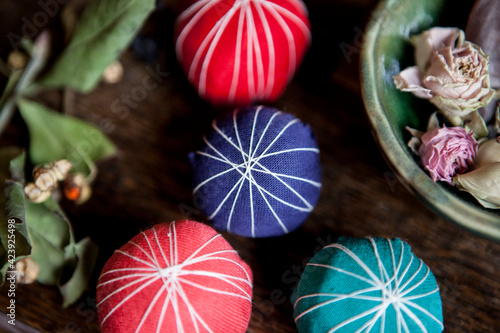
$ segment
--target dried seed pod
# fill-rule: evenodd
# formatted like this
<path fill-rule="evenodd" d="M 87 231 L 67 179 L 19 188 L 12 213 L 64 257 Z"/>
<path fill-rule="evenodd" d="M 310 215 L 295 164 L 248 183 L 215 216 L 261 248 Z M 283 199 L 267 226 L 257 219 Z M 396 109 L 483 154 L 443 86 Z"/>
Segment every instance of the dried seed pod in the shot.
<path fill-rule="evenodd" d="M 54 172 L 58 180 L 60 181 L 64 180 L 67 176 L 72 167 L 72 163 L 65 159 L 61 159 L 63 160 L 58 160 L 51 165 Z"/>
<path fill-rule="evenodd" d="M 88 200 L 91 196 L 92 192 L 90 185 L 82 173 L 76 173 L 74 174 L 70 174 L 66 179 L 63 186 L 64 190 L 64 194 L 67 199 L 73 201 L 78 204 L 82 204 Z"/>
<path fill-rule="evenodd" d="M 35 184 L 43 191 L 48 191 L 53 189 L 57 187 L 57 182 L 64 180 L 67 176 L 72 167 L 72 165 L 68 160 L 62 159 L 46 165 L 36 167 L 33 172 L 35 180 Z"/>
<path fill-rule="evenodd" d="M 25 187 L 24 189 L 25 193 L 29 199 L 31 201 L 35 203 L 40 203 L 46 200 L 50 197 L 51 193 L 50 191 L 43 191 L 33 183 L 28 183 Z"/>
<path fill-rule="evenodd" d="M 28 61 L 28 55 L 20 51 L 13 51 L 9 53 L 7 60 L 8 65 L 14 70 L 20 70 L 25 68 Z"/>
<path fill-rule="evenodd" d="M 58 181 L 57 176 L 53 170 L 42 167 L 43 168 L 38 168 L 34 170 L 35 176 L 35 184 L 40 190 L 45 191 L 49 191 L 54 189 L 57 187 L 57 183 Z"/>
<path fill-rule="evenodd" d="M 123 67 L 119 61 L 114 61 L 106 68 L 103 74 L 103 81 L 110 84 L 113 84 L 118 82 L 122 79 L 124 70 L 123 71 Z"/>
<path fill-rule="evenodd" d="M 40 267 L 29 257 L 25 257 L 16 262 L 15 266 L 16 272 L 16 282 L 23 284 L 30 284 L 36 281 L 37 278 L 40 271 Z"/>

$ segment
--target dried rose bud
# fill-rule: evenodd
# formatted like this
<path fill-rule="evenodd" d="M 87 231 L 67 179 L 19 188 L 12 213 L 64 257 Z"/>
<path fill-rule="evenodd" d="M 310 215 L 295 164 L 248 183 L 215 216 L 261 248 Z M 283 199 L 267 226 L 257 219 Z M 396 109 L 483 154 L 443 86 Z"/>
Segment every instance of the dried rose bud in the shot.
<path fill-rule="evenodd" d="M 477 169 L 461 175 L 456 175 L 453 179 L 454 184 L 461 190 L 468 192 L 477 199 L 480 204 L 487 208 L 496 209 L 500 209 L 500 162 L 489 164 Z"/>
<path fill-rule="evenodd" d="M 465 129 L 461 127 L 453 127 L 449 128 L 445 127 L 443 128 L 436 128 L 432 129 L 421 136 L 421 145 L 419 149 L 419 153 L 424 166 L 429 172 L 433 181 L 445 181 L 452 184 L 452 177 L 458 174 L 464 173 L 472 164 L 477 152 L 478 142 L 474 139 L 472 131 L 467 133 Z"/>
<path fill-rule="evenodd" d="M 29 199 L 31 201 L 35 203 L 40 203 L 46 200 L 50 197 L 51 193 L 50 191 L 43 191 L 33 183 L 27 183 L 24 189 L 25 193 Z"/>
<path fill-rule="evenodd" d="M 36 281 L 37 278 L 40 271 L 40 267 L 29 257 L 25 257 L 16 262 L 15 266 L 16 272 L 16 282 L 23 284 L 30 284 Z"/>
<path fill-rule="evenodd" d="M 63 186 L 64 190 L 64 194 L 67 199 L 73 201 L 78 204 L 82 204 L 87 201 L 90 197 L 92 193 L 91 188 L 86 179 L 84 175 L 80 173 L 76 173 L 74 174 L 70 174 L 65 181 Z"/>
<path fill-rule="evenodd" d="M 483 142 L 479 145 L 477 157 L 474 160 L 473 164 L 472 169 L 478 169 L 489 164 L 500 162 L 500 142 L 496 139 L 491 139 Z"/>

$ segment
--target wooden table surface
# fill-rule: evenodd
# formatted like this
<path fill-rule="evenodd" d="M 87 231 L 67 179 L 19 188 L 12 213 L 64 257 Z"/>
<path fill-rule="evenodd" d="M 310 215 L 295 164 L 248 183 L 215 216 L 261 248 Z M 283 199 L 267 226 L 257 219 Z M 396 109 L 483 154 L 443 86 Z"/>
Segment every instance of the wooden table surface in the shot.
<path fill-rule="evenodd" d="M 313 42 L 302 67 L 282 97 L 274 105 L 310 123 L 318 138 L 323 172 L 323 185 L 320 200 L 304 225 L 296 231 L 283 237 L 264 239 L 248 239 L 228 234 L 223 234 L 250 265 L 254 273 L 254 290 L 253 313 L 248 332 L 263 333 L 296 332 L 289 298 L 308 260 L 324 246 L 333 242 L 340 236 L 366 236 L 399 237 L 408 242 L 414 251 L 433 271 L 441 290 L 446 332 L 500 332 L 500 244 L 476 236 L 441 218 L 421 203 L 395 178 L 378 149 L 365 116 L 359 81 L 359 49 L 363 30 L 370 14 L 376 4 L 376 0 L 308 0 L 312 26 Z M 213 118 L 228 111 L 214 108 L 198 98 L 176 63 L 171 40 L 174 14 L 167 9 L 151 18 L 162 27 L 163 45 L 159 57 L 151 62 L 141 61 L 129 50 L 121 58 L 125 71 L 124 77 L 117 85 L 102 84 L 89 95 L 73 95 L 72 108 L 67 111 L 101 127 L 119 148 L 119 156 L 99 163 L 99 172 L 91 201 L 78 207 L 64 202 L 64 208 L 69 215 L 80 238 L 89 234 L 100 246 L 99 260 L 87 292 L 75 305 L 65 309 L 61 308 L 61 299 L 56 288 L 35 284 L 18 286 L 16 297 L 18 332 L 99 332 L 95 304 L 95 284 L 103 264 L 110 255 L 140 230 L 158 222 L 187 217 L 204 222 L 191 196 L 190 171 L 187 154 L 198 147 Z M 119 112 L 111 105 L 124 94 L 130 94 L 148 75 L 148 67 L 170 73 L 157 88 L 149 91 L 144 99 L 129 107 L 127 112 Z M 9 144 L 27 145 L 27 132 L 17 115 L 0 142 L 2 146 Z M 50 106 L 60 109 L 62 100 L 58 94 L 41 96 Z M 0 290 L 0 311 L 5 311 L 8 299 L 5 285 Z M 0 331 L 15 332 L 5 324 L 6 316 L 0 314 Z"/>

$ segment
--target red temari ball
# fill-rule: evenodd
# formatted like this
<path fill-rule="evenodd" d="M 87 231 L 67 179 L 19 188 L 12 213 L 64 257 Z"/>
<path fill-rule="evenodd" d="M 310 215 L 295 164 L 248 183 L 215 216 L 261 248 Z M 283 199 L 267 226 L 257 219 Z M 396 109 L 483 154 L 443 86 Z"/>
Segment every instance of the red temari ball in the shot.
<path fill-rule="evenodd" d="M 252 271 L 226 240 L 212 228 L 201 223 L 186 220 L 159 224 L 139 234 L 112 255 L 105 265 L 98 282 L 97 291 L 97 306 L 99 322 L 104 333 L 143 332 L 245 332 L 250 319 L 252 303 Z"/>
<path fill-rule="evenodd" d="M 283 93 L 286 86 L 298 67 L 311 40 L 310 25 L 306 8 L 302 0 L 197 0 L 177 18 L 176 37 L 176 50 L 177 56 L 190 81 L 197 89 L 200 95 L 215 104 L 246 105 L 256 101 L 274 101 Z"/>

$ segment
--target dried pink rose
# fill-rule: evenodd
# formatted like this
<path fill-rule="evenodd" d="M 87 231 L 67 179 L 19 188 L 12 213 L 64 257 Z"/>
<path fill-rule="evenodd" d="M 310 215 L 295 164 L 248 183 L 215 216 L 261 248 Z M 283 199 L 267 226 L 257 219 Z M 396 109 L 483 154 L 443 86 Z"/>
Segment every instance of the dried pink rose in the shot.
<path fill-rule="evenodd" d="M 463 127 L 444 127 L 442 128 L 435 128 L 423 134 L 420 139 L 422 143 L 419 149 L 421 160 L 426 170 L 428 170 L 433 181 L 445 181 L 453 185 L 452 178 L 453 176 L 464 173 L 472 163 L 477 154 L 478 147 L 478 143 L 473 136 L 473 131 L 467 132 Z"/>
<path fill-rule="evenodd" d="M 488 57 L 478 46 L 465 40 L 464 32 L 457 28 L 450 28 L 434 27 L 412 38 L 415 49 L 415 60 L 417 65 L 407 68 L 394 77 L 395 87 L 401 90 L 411 92 L 418 97 L 428 99 L 456 126 L 462 125 L 460 118 L 464 117 L 489 103 L 496 92 L 491 88 L 488 68 L 489 64 Z"/>

